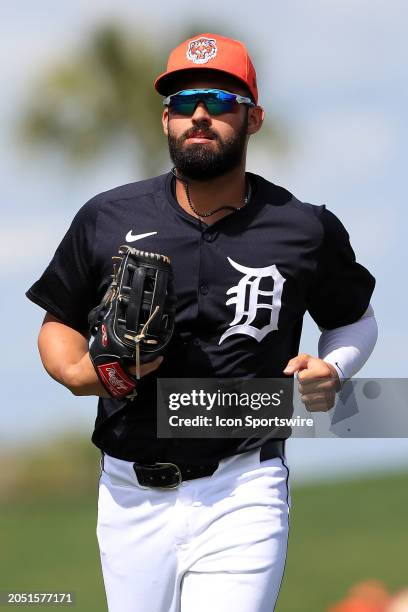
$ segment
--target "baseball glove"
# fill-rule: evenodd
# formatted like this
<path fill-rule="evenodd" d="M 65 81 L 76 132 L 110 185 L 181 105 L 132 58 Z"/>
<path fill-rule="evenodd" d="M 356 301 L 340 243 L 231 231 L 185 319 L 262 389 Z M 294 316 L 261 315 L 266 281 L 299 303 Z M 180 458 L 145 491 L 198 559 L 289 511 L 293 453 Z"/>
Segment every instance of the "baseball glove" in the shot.
<path fill-rule="evenodd" d="M 119 247 L 118 256 L 114 256 L 112 281 L 100 304 L 89 313 L 88 318 L 91 333 L 94 337 L 89 350 L 90 357 L 100 381 L 111 396 L 118 399 L 135 399 L 137 381 L 140 377 L 140 365 L 161 355 L 171 339 L 174 327 L 176 300 L 174 290 L 173 275 L 170 260 L 167 256 L 137 250 L 127 245 Z M 136 364 L 136 377 L 129 373 L 127 366 Z"/>

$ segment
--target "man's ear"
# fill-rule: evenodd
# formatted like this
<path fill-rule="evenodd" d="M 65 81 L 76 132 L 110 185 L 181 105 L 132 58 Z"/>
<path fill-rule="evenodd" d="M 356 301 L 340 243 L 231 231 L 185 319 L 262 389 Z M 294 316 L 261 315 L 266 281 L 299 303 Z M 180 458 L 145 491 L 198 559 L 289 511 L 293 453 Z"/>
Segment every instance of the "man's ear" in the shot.
<path fill-rule="evenodd" d="M 248 112 L 248 127 L 247 131 L 248 135 L 252 135 L 259 131 L 262 126 L 265 116 L 265 112 L 263 108 L 259 106 L 254 107 L 249 107 Z"/>
<path fill-rule="evenodd" d="M 163 111 L 162 118 L 162 122 L 163 130 L 165 135 L 168 136 L 168 128 L 169 112 L 167 107 L 165 107 Z"/>

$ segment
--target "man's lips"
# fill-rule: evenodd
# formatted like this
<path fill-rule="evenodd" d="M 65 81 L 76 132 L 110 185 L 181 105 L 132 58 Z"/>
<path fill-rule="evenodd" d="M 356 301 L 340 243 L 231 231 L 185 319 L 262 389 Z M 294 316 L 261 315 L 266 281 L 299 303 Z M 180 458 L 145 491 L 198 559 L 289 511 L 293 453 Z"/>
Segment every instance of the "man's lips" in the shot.
<path fill-rule="evenodd" d="M 195 142 L 207 142 L 215 139 L 214 138 L 211 134 L 209 134 L 202 132 L 197 131 L 192 133 L 185 139 L 188 140 L 192 140 Z"/>

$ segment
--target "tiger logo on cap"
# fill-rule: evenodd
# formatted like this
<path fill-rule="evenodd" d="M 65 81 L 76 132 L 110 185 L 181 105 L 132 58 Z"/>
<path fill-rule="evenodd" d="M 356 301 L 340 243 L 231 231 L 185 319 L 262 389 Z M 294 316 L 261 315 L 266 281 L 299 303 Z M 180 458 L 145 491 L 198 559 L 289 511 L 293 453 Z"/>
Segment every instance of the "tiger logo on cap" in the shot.
<path fill-rule="evenodd" d="M 188 45 L 187 54 L 186 52 L 187 59 L 191 61 L 196 64 L 205 64 L 210 60 L 216 57 L 217 49 L 216 41 L 217 40 L 203 37 L 190 41 Z"/>

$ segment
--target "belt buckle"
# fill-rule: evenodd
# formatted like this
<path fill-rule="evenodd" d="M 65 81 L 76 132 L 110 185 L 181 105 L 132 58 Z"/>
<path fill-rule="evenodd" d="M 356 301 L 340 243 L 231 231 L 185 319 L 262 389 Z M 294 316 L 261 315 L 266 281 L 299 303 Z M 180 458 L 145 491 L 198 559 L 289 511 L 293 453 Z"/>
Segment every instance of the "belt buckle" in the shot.
<path fill-rule="evenodd" d="M 176 468 L 176 469 L 178 480 L 174 485 L 170 485 L 162 487 L 154 487 L 156 488 L 173 489 L 177 488 L 181 485 L 182 481 L 182 475 L 180 469 L 176 464 L 167 462 L 164 463 L 160 462 L 156 462 L 156 465 L 161 466 L 166 466 L 166 467 L 170 466 Z"/>

